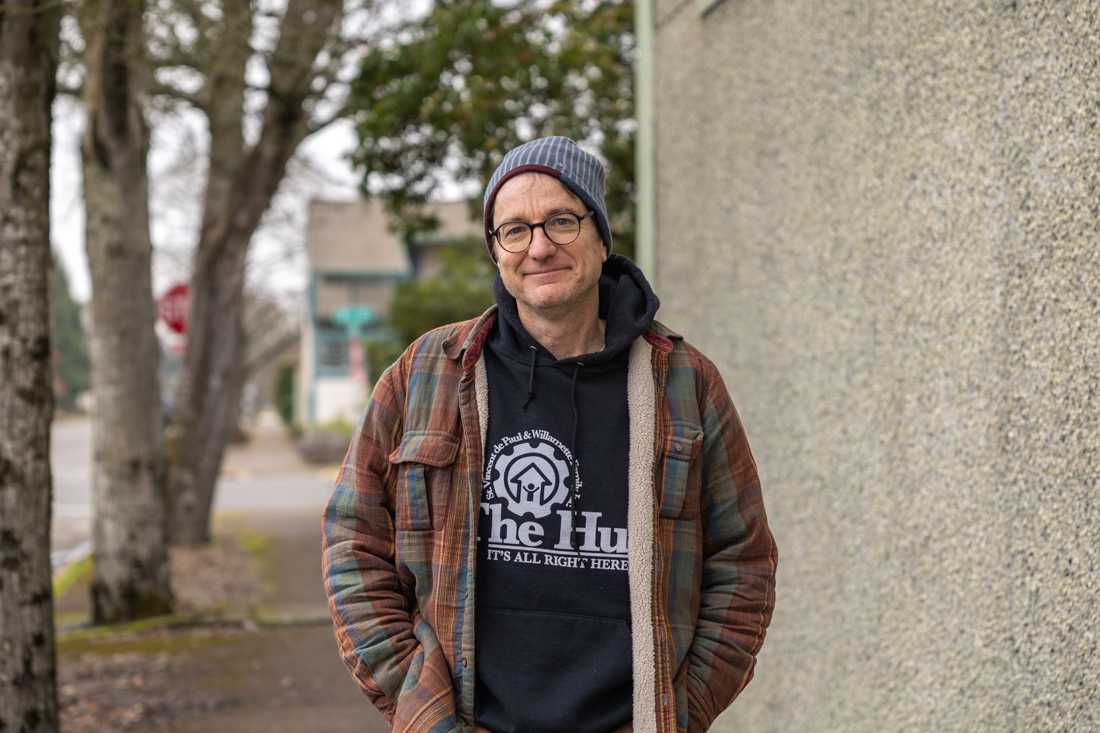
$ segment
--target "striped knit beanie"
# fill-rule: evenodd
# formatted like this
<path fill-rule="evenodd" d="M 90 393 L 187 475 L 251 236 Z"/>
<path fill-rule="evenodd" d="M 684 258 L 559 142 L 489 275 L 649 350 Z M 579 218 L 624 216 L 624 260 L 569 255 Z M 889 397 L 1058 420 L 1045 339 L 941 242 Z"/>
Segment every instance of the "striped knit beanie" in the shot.
<path fill-rule="evenodd" d="M 603 165 L 596 157 L 580 149 L 573 140 L 558 135 L 533 140 L 515 147 L 507 153 L 489 180 L 484 196 L 483 215 L 486 245 L 492 258 L 492 240 L 491 233 L 494 201 L 501 187 L 508 180 L 524 172 L 537 172 L 549 175 L 557 179 L 584 202 L 586 206 L 594 212 L 594 218 L 607 251 L 611 252 L 612 238 L 604 201 L 605 177 Z"/>

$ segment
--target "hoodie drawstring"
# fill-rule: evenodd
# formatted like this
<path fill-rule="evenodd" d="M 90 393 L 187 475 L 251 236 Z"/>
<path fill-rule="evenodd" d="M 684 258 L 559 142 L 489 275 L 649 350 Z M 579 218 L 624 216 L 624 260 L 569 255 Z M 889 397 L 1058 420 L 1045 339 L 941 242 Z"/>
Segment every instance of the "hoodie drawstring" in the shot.
<path fill-rule="evenodd" d="M 576 546 L 575 537 L 577 526 L 577 520 L 578 506 L 581 496 L 579 488 L 579 468 L 577 456 L 578 451 L 577 444 L 577 435 L 579 422 L 576 395 L 577 378 L 583 362 L 577 361 L 572 375 L 570 396 L 573 418 L 572 432 L 570 445 L 573 461 L 573 496 L 571 504 L 571 517 L 573 530 L 570 534 L 570 545 L 579 558 L 580 553 Z"/>
<path fill-rule="evenodd" d="M 528 395 L 521 408 L 525 410 L 527 406 L 533 398 L 534 394 L 534 390 L 533 386 L 534 382 L 534 375 L 537 352 L 536 348 L 533 346 L 529 346 L 531 361 L 530 359 L 529 373 Z"/>
<path fill-rule="evenodd" d="M 585 364 L 580 361 L 576 361 L 571 379 L 570 398 L 573 420 L 569 449 L 572 454 L 573 484 L 572 491 L 572 499 L 570 503 L 573 531 L 570 535 L 570 546 L 579 557 L 580 554 L 575 541 L 575 534 L 577 526 L 577 518 L 580 495 L 579 463 L 577 457 L 577 438 L 579 423 L 579 416 L 577 404 L 576 387 L 579 371 Z M 534 397 L 534 378 L 536 363 L 537 351 L 534 346 L 529 346 L 530 353 L 528 395 L 522 406 L 524 410 Z"/>

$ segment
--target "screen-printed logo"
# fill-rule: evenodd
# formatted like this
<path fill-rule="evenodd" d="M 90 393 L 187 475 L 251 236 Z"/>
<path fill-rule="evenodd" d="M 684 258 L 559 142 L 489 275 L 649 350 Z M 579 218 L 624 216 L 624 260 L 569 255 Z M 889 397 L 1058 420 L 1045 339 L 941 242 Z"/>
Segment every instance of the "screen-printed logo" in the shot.
<path fill-rule="evenodd" d="M 572 569 L 626 572 L 628 567 L 626 527 L 605 526 L 602 511 L 575 511 L 573 506 L 583 487 L 578 465 L 569 449 L 548 431 L 534 428 L 499 438 L 486 460 L 481 510 L 486 519 L 479 528 L 479 543 L 483 543 L 486 561 Z"/>
<path fill-rule="evenodd" d="M 565 502 L 568 497 L 571 485 L 572 469 L 563 446 L 551 437 L 547 440 L 537 437 L 526 437 L 534 433 L 542 433 L 546 431 L 531 431 L 520 435 L 518 441 L 499 446 L 494 452 L 489 465 L 489 474 L 493 495 L 504 499 L 510 512 L 518 516 L 528 515 L 536 519 L 548 516 L 554 507 Z"/>

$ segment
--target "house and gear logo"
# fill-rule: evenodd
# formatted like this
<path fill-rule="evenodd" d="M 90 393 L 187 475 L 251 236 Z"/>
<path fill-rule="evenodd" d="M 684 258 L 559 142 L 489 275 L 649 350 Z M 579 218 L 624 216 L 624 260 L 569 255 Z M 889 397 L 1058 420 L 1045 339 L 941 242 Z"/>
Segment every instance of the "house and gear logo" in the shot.
<path fill-rule="evenodd" d="M 548 516 L 556 506 L 570 506 L 570 493 L 574 483 L 572 453 L 546 430 L 529 430 L 502 438 L 494 447 L 486 466 L 485 481 L 485 501 L 502 499 L 512 514 L 539 519 Z M 580 482 L 575 485 L 579 492 Z"/>

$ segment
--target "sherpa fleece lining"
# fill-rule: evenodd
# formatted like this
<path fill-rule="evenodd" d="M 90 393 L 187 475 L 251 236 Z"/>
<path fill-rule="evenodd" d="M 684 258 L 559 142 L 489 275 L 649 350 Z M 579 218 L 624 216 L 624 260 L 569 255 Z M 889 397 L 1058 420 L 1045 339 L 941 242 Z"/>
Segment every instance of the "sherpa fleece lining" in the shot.
<path fill-rule="evenodd" d="M 484 354 L 482 352 L 475 364 L 475 390 L 478 413 L 482 451 L 484 452 L 487 435 L 489 412 L 488 378 Z M 481 487 L 472 488 L 480 495 Z"/>
<path fill-rule="evenodd" d="M 653 492 L 656 392 L 652 367 L 652 347 L 645 338 L 637 338 L 631 347 L 627 383 L 629 422 L 628 572 L 632 625 L 633 671 L 633 732 L 638 733 L 656 733 L 656 724 L 654 632 L 652 618 L 653 576 Z"/>

